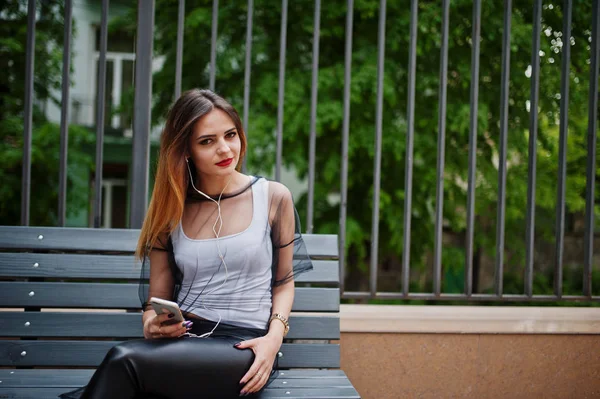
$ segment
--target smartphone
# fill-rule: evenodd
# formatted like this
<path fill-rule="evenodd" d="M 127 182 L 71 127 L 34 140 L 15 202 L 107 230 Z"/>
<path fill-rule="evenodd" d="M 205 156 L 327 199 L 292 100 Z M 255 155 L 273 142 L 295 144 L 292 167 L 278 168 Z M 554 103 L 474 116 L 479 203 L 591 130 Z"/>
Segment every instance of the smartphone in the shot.
<path fill-rule="evenodd" d="M 159 298 L 152 297 L 149 302 L 157 314 L 166 313 L 174 314 L 176 316 L 163 323 L 167 325 L 184 322 L 185 320 L 177 303 Z"/>

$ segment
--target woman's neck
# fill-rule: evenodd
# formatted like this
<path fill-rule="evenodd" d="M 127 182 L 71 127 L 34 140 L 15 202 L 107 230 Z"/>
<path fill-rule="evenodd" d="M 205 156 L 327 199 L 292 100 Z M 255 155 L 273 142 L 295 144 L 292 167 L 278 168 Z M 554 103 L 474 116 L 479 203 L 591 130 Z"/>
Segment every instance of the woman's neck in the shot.
<path fill-rule="evenodd" d="M 199 190 L 212 197 L 218 197 L 221 193 L 225 194 L 237 191 L 238 190 L 248 183 L 248 177 L 240 172 L 234 171 L 230 175 L 222 176 L 214 176 L 199 175 L 197 179 L 198 183 L 196 186 Z"/>

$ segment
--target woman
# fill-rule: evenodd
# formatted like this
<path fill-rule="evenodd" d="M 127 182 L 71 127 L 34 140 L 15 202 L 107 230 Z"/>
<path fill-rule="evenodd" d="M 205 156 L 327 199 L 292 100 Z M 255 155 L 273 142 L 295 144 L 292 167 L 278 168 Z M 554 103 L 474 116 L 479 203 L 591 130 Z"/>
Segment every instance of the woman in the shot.
<path fill-rule="evenodd" d="M 301 237 L 298 219 L 289 190 L 281 184 L 239 172 L 246 149 L 246 139 L 238 113 L 229 103 L 211 91 L 194 89 L 182 94 L 169 112 L 161 140 L 157 173 L 152 197 L 139 239 L 136 255 L 143 260 L 140 296 L 143 303 L 143 330 L 145 339 L 129 341 L 118 345 L 109 352 L 83 392 L 81 398 L 177 398 L 236 397 L 260 392 L 272 376 L 278 352 L 289 326 L 288 320 L 294 297 L 294 275 L 313 268 Z M 168 313 L 158 314 L 146 303 L 151 296 L 177 302 L 187 320 L 183 323 L 172 324 Z"/>

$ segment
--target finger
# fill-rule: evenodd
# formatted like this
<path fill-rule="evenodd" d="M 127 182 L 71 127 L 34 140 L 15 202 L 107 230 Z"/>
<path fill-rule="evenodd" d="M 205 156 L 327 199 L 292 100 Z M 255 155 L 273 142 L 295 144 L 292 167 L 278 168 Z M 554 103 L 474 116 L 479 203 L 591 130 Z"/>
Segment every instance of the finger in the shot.
<path fill-rule="evenodd" d="M 255 387 L 262 376 L 262 372 L 259 376 L 257 372 L 244 387 L 242 390 L 245 393 L 250 394 L 248 393 L 252 393 L 255 391 Z"/>
<path fill-rule="evenodd" d="M 248 375 L 248 378 L 243 388 L 243 390 L 247 392 L 252 390 L 264 375 L 264 371 L 268 368 L 267 362 L 260 360 L 262 361 L 256 362 L 258 366 L 255 371 Z M 249 372 L 250 373 L 250 369 Z"/>
<path fill-rule="evenodd" d="M 161 331 L 162 331 L 164 336 L 171 337 L 178 337 L 184 334 L 190 330 L 193 323 L 191 322 L 184 322 L 182 323 L 178 323 L 174 325 L 162 327 Z"/>
<path fill-rule="evenodd" d="M 174 325 L 163 325 L 159 323 L 152 323 L 150 330 L 154 338 L 167 338 L 181 335 L 187 331 L 186 327 L 182 324 L 178 323 Z"/>
<path fill-rule="evenodd" d="M 186 329 L 187 327 L 191 327 L 194 323 L 190 321 L 185 321 L 183 322 L 174 324 L 162 325 L 161 327 L 161 331 L 165 334 L 171 334 L 176 332 L 182 329 Z"/>
<path fill-rule="evenodd" d="M 253 393 L 259 391 L 266 382 L 268 378 L 269 374 L 267 367 L 261 367 L 260 371 L 254 376 L 244 388 L 243 390 L 248 393 Z"/>
<path fill-rule="evenodd" d="M 234 345 L 235 348 L 240 349 L 244 349 L 251 348 L 256 344 L 257 340 L 258 339 L 250 339 L 252 340 L 243 341 L 238 343 Z"/>
<path fill-rule="evenodd" d="M 269 377 L 269 373 L 266 373 L 261 376 L 260 380 L 258 380 L 256 384 L 249 393 L 255 393 L 261 390 L 267 382 Z"/>
<path fill-rule="evenodd" d="M 170 321 L 175 315 L 172 313 L 160 313 L 162 314 L 157 314 L 155 321 L 160 324 Z"/>
<path fill-rule="evenodd" d="M 255 358 L 255 360 L 252 365 L 248 371 L 240 381 L 240 384 L 246 384 L 250 379 L 254 377 L 256 373 L 261 369 L 262 363 L 260 360 Z"/>
<path fill-rule="evenodd" d="M 165 338 L 176 338 L 181 336 L 185 334 L 188 330 L 184 327 L 181 327 L 176 330 L 165 334 L 164 335 Z"/>
<path fill-rule="evenodd" d="M 153 337 L 156 338 L 164 338 L 164 336 L 161 330 L 161 329 L 160 325 L 154 327 Z"/>
<path fill-rule="evenodd" d="M 249 394 L 253 392 L 253 388 L 255 385 L 256 379 L 257 381 L 260 377 L 259 376 L 255 374 L 243 387 L 240 393 L 243 394 Z"/>

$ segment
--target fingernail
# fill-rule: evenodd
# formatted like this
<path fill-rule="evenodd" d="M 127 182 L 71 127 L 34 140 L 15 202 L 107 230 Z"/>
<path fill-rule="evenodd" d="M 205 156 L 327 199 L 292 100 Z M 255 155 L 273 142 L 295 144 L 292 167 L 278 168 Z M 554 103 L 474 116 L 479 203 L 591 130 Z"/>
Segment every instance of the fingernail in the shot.
<path fill-rule="evenodd" d="M 175 315 L 172 313 L 168 315 L 168 318 L 173 318 Z"/>
<path fill-rule="evenodd" d="M 194 323 L 190 321 L 186 321 L 182 323 L 182 326 L 187 327 L 191 327 L 193 324 Z"/>
<path fill-rule="evenodd" d="M 236 348 L 240 346 L 241 344 L 241 342 L 237 342 L 239 343 L 234 344 L 234 348 L 235 346 Z"/>
<path fill-rule="evenodd" d="M 246 396 L 246 392 L 242 391 L 240 392 L 240 396 Z"/>

